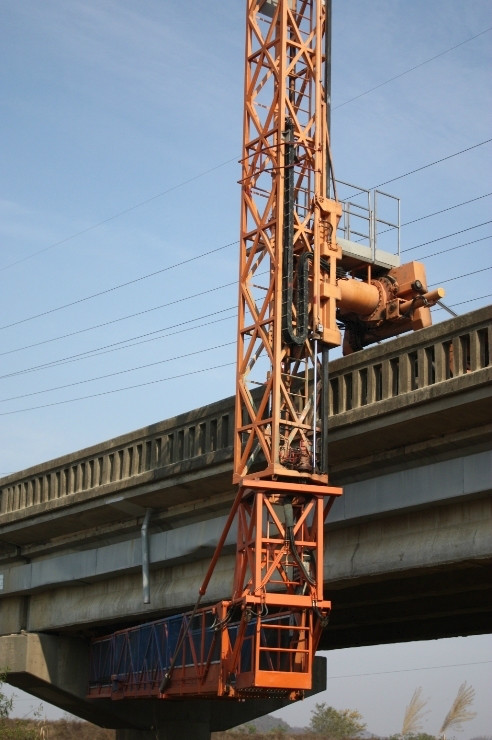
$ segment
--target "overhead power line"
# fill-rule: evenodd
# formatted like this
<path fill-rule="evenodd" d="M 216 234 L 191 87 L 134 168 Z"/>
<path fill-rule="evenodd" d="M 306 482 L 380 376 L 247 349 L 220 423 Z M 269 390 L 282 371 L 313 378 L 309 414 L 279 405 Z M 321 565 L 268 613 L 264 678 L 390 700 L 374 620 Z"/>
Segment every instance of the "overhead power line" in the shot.
<path fill-rule="evenodd" d="M 487 236 L 465 243 L 459 245 L 435 252 L 431 254 L 423 255 L 418 257 L 419 260 L 426 260 L 436 256 L 438 256 L 473 244 L 492 238 L 492 235 L 487 235 Z"/>
<path fill-rule="evenodd" d="M 108 326 L 119 322 L 155 311 L 218 291 L 237 284 L 233 281 L 228 283 L 217 286 L 162 304 L 107 321 L 44 340 L 1 352 L 0 356 L 6 355 L 33 348 Z M 105 345 L 80 353 L 29 368 L 18 370 L 8 375 L 0 376 L 0 379 L 73 361 L 102 354 L 106 351 L 113 351 L 107 348 L 123 349 L 142 343 L 133 341 L 144 337 L 154 335 L 167 331 L 170 327 L 163 328 L 132 337 L 109 345 Z M 483 241 L 492 237 L 487 236 L 429 254 L 418 256 L 421 261 Z M 437 242 L 484 225 L 491 222 L 482 223 L 411 247 L 401 251 L 406 252 Z M 197 317 L 173 326 L 182 326 L 210 316 L 215 316 L 224 311 L 234 310 L 232 306 L 226 309 Z M 437 214 L 433 213 L 416 220 L 421 220 Z M 458 204 L 450 208 L 455 208 L 462 204 Z M 162 337 L 153 337 L 151 341 Z M 196 328 L 207 324 L 199 324 Z"/>
<path fill-rule="evenodd" d="M 75 402 L 104 396 L 125 391 L 132 390 L 172 380 L 199 374 L 235 365 L 235 361 L 187 372 L 181 372 L 176 375 L 132 385 L 97 393 L 64 400 L 27 408 L 20 409 L 4 412 L 0 412 L 0 416 L 9 415 L 55 406 L 62 405 Z"/>
<path fill-rule="evenodd" d="M 333 110 L 336 110 L 355 101 L 404 76 L 441 57 L 479 37 L 492 30 L 492 26 L 475 35 L 437 54 L 390 78 L 363 92 L 337 105 L 333 106 Z"/>
<path fill-rule="evenodd" d="M 238 157 L 234 157 L 199 173 L 171 187 L 137 203 L 86 228 L 31 253 L 0 268 L 1 271 L 22 263 L 36 256 L 92 231 L 112 221 L 152 202 L 220 168 L 238 160 Z M 415 70 L 492 30 L 492 27 L 484 30 L 475 35 L 404 71 L 393 77 L 386 80 L 348 100 L 333 107 L 333 111 L 338 109 L 360 98 L 373 92 L 383 86 L 410 73 Z"/>
<path fill-rule="evenodd" d="M 204 352 L 217 350 L 235 344 L 235 340 L 221 344 L 198 349 L 184 354 L 125 369 L 116 371 L 98 376 L 77 381 L 50 388 L 23 394 L 3 399 L 0 399 L 0 403 L 11 401 L 51 392 L 105 379 L 132 372 L 152 367 L 174 361 L 191 357 L 195 355 L 203 355 Z"/>
<path fill-rule="evenodd" d="M 17 370 L 0 376 L 0 380 L 52 368 L 86 359 L 92 359 L 101 355 L 121 350 L 129 349 L 139 345 L 197 329 L 222 321 L 233 319 L 237 317 L 237 313 L 217 319 L 218 314 L 236 310 L 234 305 L 227 308 L 218 310 L 206 315 L 201 315 L 178 324 L 174 323 L 171 327 L 165 327 L 95 348 L 30 367 Z M 438 285 L 482 273 L 492 268 L 486 267 L 466 274 L 461 274 L 441 281 L 431 285 Z M 483 237 L 483 238 L 450 248 L 433 254 L 420 257 L 420 259 L 425 259 L 466 246 L 491 237 Z M 211 322 L 195 324 L 196 320 L 213 317 Z M 195 325 L 186 327 L 187 324 Z M 169 331 L 172 327 L 173 331 Z"/>
<path fill-rule="evenodd" d="M 38 255 L 54 248 L 62 245 L 78 237 L 88 233 L 116 219 L 152 202 L 157 199 L 190 183 L 232 162 L 237 161 L 235 157 L 199 173 L 169 188 L 131 206 L 88 227 L 60 240 L 4 266 L 0 267 L 0 271 L 4 270 L 24 262 Z"/>
<path fill-rule="evenodd" d="M 237 281 L 229 282 L 194 294 L 179 298 L 169 302 L 120 317 L 97 324 L 86 327 L 61 335 L 27 345 L 2 352 L 0 352 L 0 356 L 3 356 L 57 341 L 111 325 L 126 320 L 168 307 L 176 304 L 212 293 L 237 284 Z M 199 318 L 205 318 L 202 314 Z"/>
<path fill-rule="evenodd" d="M 438 283 L 434 283 L 429 287 L 431 287 L 456 280 L 461 279 L 468 277 L 485 272 L 492 269 L 492 266 L 488 266 L 465 274 L 461 274 L 456 276 L 445 279 L 441 279 Z"/>
<path fill-rule="evenodd" d="M 401 179 L 448 160 L 472 150 L 482 146 L 491 142 L 492 138 L 471 146 L 422 166 L 373 186 L 371 189 L 376 189 Z"/>
<path fill-rule="evenodd" d="M 476 296 L 470 299 L 465 300 L 451 304 L 450 303 L 450 307 L 453 308 L 472 302 L 478 301 L 479 300 L 483 300 L 492 296 L 491 293 L 480 296 Z M 444 306 L 435 306 L 433 311 L 445 310 Z"/>
<path fill-rule="evenodd" d="M 238 243 L 236 241 L 230 243 L 168 266 L 139 277 L 111 287 L 93 294 L 86 296 L 71 302 L 16 321 L 6 325 L 0 326 L 0 330 L 7 329 L 56 312 L 79 304 L 92 299 L 112 292 L 144 280 L 167 271 L 171 270 L 218 252 L 231 246 Z"/>
<path fill-rule="evenodd" d="M 448 664 L 433 666 L 424 666 L 412 668 L 400 669 L 394 669 L 386 671 L 369 672 L 365 673 L 347 674 L 332 676 L 327 676 L 327 679 L 334 679 L 349 678 L 364 677 L 376 675 L 384 675 L 398 673 L 410 672 L 426 670 L 433 670 L 447 668 L 461 667 L 488 664 L 492 662 L 491 660 L 487 660 L 483 661 L 477 661 L 454 664 Z"/>
<path fill-rule="evenodd" d="M 412 251 L 423 246 L 443 240 L 474 229 L 492 223 L 492 220 L 490 220 L 473 226 L 442 236 L 408 248 L 402 250 L 402 254 L 404 252 Z"/>
<path fill-rule="evenodd" d="M 154 276 L 215 253 L 232 246 L 238 244 L 238 239 L 227 244 L 175 264 L 168 266 L 131 280 L 111 287 L 102 291 L 86 296 L 71 302 L 10 323 L 2 326 L 0 326 L 0 330 L 7 329 L 50 314 L 106 294 L 139 282 Z M 420 171 L 467 152 L 490 142 L 492 138 L 484 141 L 427 164 L 373 187 L 377 188 Z"/>
<path fill-rule="evenodd" d="M 399 226 L 401 228 L 423 220 L 439 215 L 448 211 L 453 210 L 471 203 L 491 196 L 492 192 L 490 192 L 462 202 L 439 210 L 427 215 L 419 217 L 403 223 Z M 379 233 L 385 233 L 384 231 Z"/>
<path fill-rule="evenodd" d="M 206 322 L 189 327 L 183 328 L 186 324 L 194 323 L 198 320 L 198 316 L 187 321 L 140 335 L 82 352 L 71 355 L 27 368 L 14 371 L 0 376 L 0 379 L 5 379 L 38 371 L 51 368 L 85 359 L 91 359 L 98 356 L 119 350 L 126 349 L 149 342 L 201 328 L 232 318 L 236 318 L 237 313 L 217 320 L 217 315 L 231 310 L 236 307 L 222 309 L 205 316 L 200 316 L 200 318 L 214 317 L 212 321 Z M 151 336 L 159 333 L 161 336 Z M 171 327 L 174 331 L 168 331 Z M 167 330 L 167 334 L 161 335 Z M 151 337 L 146 339 L 142 337 Z"/>

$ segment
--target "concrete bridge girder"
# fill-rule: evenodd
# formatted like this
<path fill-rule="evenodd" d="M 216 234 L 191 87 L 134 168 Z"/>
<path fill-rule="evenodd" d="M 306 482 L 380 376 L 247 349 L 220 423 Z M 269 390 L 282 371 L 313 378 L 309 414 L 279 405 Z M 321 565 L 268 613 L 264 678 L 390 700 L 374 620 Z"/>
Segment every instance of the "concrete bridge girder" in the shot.
<path fill-rule="evenodd" d="M 491 307 L 330 363 L 331 415 L 329 445 L 332 484 L 344 486 L 345 493 L 330 512 L 325 560 L 326 595 L 334 604 L 329 627 L 322 638 L 321 649 L 489 632 L 492 612 L 492 591 L 488 569 L 492 563 L 491 466 L 492 412 Z M 130 731 L 148 733 L 155 706 L 139 702 L 140 719 L 122 704 L 98 702 L 97 710 L 83 698 L 86 688 L 76 682 L 86 672 L 88 636 L 191 607 L 231 503 L 232 398 L 0 480 L 0 664 L 15 668 L 10 680 L 34 695 L 98 723 L 120 728 L 120 740 Z M 211 603 L 229 595 L 233 567 L 234 535 L 230 536 L 206 596 Z M 140 526 L 149 507 L 153 510 L 150 526 L 151 604 L 143 604 Z M 174 729 L 181 736 L 206 737 L 211 727 L 226 729 L 211 707 L 195 703 L 197 725 Z M 227 714 L 227 720 L 237 724 L 253 717 Z M 166 712 L 168 721 L 182 723 L 184 717 Z"/>
<path fill-rule="evenodd" d="M 325 558 L 326 592 L 330 595 L 369 581 L 400 579 L 407 574 L 457 568 L 462 564 L 486 562 L 492 555 L 490 501 L 486 498 L 490 485 L 491 456 L 485 452 L 452 461 L 449 472 L 444 462 L 421 467 L 408 476 L 391 474 L 348 486 L 344 499 L 339 500 L 328 525 Z M 224 520 L 220 518 L 186 525 L 174 531 L 156 532 L 151 536 L 150 559 L 151 564 L 150 605 L 143 604 L 141 565 L 141 543 L 137 538 L 66 554 L 52 554 L 41 561 L 4 568 L 4 595 L 2 616 L 3 631 L 93 630 L 103 624 L 117 624 L 121 621 L 149 619 L 155 615 L 189 609 L 201 584 Z M 207 600 L 212 603 L 229 595 L 234 562 L 234 533 L 231 534 L 207 592 Z M 436 482 L 440 478 L 444 493 L 436 491 Z"/>

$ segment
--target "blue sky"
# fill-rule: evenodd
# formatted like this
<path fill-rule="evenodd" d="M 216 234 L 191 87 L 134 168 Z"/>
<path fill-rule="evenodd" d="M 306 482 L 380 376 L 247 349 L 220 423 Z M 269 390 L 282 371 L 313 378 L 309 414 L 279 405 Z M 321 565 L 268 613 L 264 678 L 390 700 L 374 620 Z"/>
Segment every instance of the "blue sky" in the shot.
<path fill-rule="evenodd" d="M 168 0 L 68 0 L 3 0 L 0 30 L 1 137 L 0 200 L 0 327 L 0 475 L 4 475 L 196 407 L 234 393 L 235 322 L 240 159 L 245 2 L 211 0 L 187 7 Z M 403 256 L 424 261 L 430 284 L 447 290 L 445 302 L 460 314 L 490 303 L 491 264 L 490 231 L 491 111 L 490 77 L 492 9 L 491 0 L 373 0 L 333 0 L 332 145 L 336 178 L 368 188 L 377 186 L 401 198 Z M 396 714 L 400 717 L 420 677 L 410 674 Z M 470 723 L 460 738 L 490 730 L 490 713 L 486 726 Z M 423 650 L 420 665 L 444 662 L 428 649 Z M 463 674 L 451 683 L 444 704 L 449 704 Z M 440 308 L 433 313 L 435 323 L 448 317 Z M 396 649 L 380 648 L 381 656 L 396 655 Z M 342 705 L 358 707 L 349 694 Z"/>

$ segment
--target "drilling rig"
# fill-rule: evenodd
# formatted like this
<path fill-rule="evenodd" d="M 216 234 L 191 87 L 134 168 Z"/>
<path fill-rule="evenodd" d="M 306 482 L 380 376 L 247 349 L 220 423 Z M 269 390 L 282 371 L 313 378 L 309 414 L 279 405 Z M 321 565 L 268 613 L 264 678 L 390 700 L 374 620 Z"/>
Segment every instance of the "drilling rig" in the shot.
<path fill-rule="evenodd" d="M 331 606 L 323 591 L 324 524 L 331 507 L 343 490 L 328 483 L 328 350 L 343 343 L 345 353 L 356 351 L 371 343 L 431 324 L 430 307 L 444 295 L 442 289 L 429 293 L 422 264 L 377 259 L 374 248 L 369 256 L 356 244 L 336 237 L 344 206 L 337 197 L 329 138 L 327 21 L 325 0 L 247 0 L 243 145 L 241 161 L 241 221 L 233 484 L 237 493 L 193 610 L 94 639 L 92 646 L 89 698 L 222 698 L 277 697 L 298 699 L 311 687 L 313 663 L 320 636 L 328 622 Z M 236 561 L 230 598 L 213 605 L 199 606 L 233 522 L 237 527 Z"/>

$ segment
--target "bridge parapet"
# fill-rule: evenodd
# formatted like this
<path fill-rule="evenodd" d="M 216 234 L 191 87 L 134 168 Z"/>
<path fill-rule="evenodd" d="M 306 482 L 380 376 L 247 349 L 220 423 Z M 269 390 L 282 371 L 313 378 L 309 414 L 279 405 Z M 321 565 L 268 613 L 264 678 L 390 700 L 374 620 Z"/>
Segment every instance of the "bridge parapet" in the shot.
<path fill-rule="evenodd" d="M 487 368 L 490 363 L 490 352 L 492 341 L 491 306 L 479 310 L 415 333 L 379 345 L 334 361 L 330 364 L 331 392 L 330 415 L 334 417 L 345 412 L 399 396 Z"/>
<path fill-rule="evenodd" d="M 33 507 L 55 501 L 67 500 L 83 491 L 107 490 L 109 486 L 119 485 L 130 479 L 141 479 L 141 475 L 165 468 L 171 471 L 184 461 L 195 460 L 199 465 L 221 457 L 224 450 L 232 451 L 233 415 L 233 406 L 231 398 L 219 402 L 116 438 L 9 476 L 1 480 L 0 495 L 1 504 L 0 515 Z"/>
<path fill-rule="evenodd" d="M 153 482 L 208 467 L 230 466 L 232 448 L 234 401 L 229 398 L 6 477 L 0 480 L 0 524 L 17 517 L 29 516 L 73 503 L 82 497 L 96 498 L 121 489 Z M 490 380 L 490 349 L 492 345 L 491 306 L 336 360 L 330 363 L 331 427 L 336 450 L 337 431 L 371 419 L 377 419 L 382 413 L 393 412 L 421 403 L 424 397 L 436 396 L 437 386 L 445 396 L 464 387 L 482 386 Z"/>

